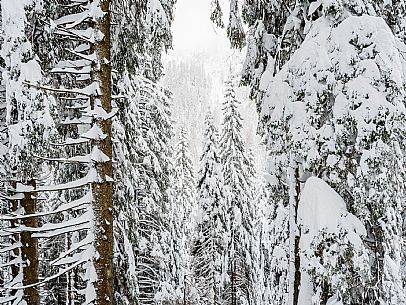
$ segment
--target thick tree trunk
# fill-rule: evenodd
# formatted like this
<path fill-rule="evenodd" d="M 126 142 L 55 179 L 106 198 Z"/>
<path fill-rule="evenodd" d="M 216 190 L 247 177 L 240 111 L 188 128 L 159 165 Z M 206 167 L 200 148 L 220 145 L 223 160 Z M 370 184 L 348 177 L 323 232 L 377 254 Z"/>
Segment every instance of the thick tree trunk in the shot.
<path fill-rule="evenodd" d="M 24 232 L 14 234 L 12 238 L 14 243 L 21 242 L 21 247 L 15 248 L 13 251 L 13 257 L 21 257 L 22 263 L 14 264 L 11 267 L 12 274 L 13 278 L 17 277 L 21 271 L 23 275 L 22 285 L 26 286 L 33 284 L 38 283 L 39 279 L 38 266 L 39 268 L 38 251 L 38 242 L 36 238 L 33 238 L 31 232 L 24 231 Z M 36 214 L 37 210 L 37 201 L 33 192 L 26 192 L 21 200 L 11 200 L 11 209 L 14 214 L 21 206 L 24 210 L 24 215 Z M 40 299 L 38 287 L 30 287 L 24 289 L 24 300 L 31 305 L 40 305 Z M 38 219 L 35 217 L 21 219 L 21 225 L 31 228 L 38 228 Z M 20 225 L 20 220 L 12 220 L 10 224 L 11 228 L 18 228 Z M 35 180 L 31 180 L 26 185 L 30 187 L 34 190 L 36 186 Z M 11 181 L 11 188 L 16 189 L 17 185 L 17 181 Z M 17 292 L 13 289 L 13 293 Z"/>
<path fill-rule="evenodd" d="M 23 274 L 23 285 L 25 286 L 38 283 L 38 240 L 32 237 L 32 233 L 26 231 L 21 233 L 21 239 L 22 247 L 21 249 L 22 259 L 24 263 Z M 32 192 L 27 192 L 21 201 L 21 205 L 24 209 L 26 215 L 35 214 L 37 211 L 37 204 L 36 195 Z M 24 293 L 27 304 L 34 305 L 40 305 L 40 300 L 38 286 L 25 288 Z M 22 223 L 25 227 L 34 228 L 38 228 L 38 222 L 37 217 L 31 217 L 22 219 Z M 34 190 L 36 186 L 35 180 L 31 180 L 26 184 Z"/>
<path fill-rule="evenodd" d="M 106 136 L 104 140 L 94 141 L 93 146 L 97 146 L 103 154 L 110 158 L 107 162 L 96 162 L 96 169 L 98 174 L 104 181 L 92 184 L 94 200 L 95 226 L 95 246 L 99 256 L 95 261 L 95 265 L 97 276 L 97 281 L 95 285 L 96 293 L 96 305 L 113 305 L 113 220 L 112 213 L 113 206 L 112 202 L 113 186 L 111 179 L 113 175 L 112 170 L 112 142 L 111 119 L 105 119 L 96 122 Z M 101 100 L 101 105 L 107 113 L 111 112 L 111 80 L 110 47 L 110 0 L 100 0 L 100 6 L 105 15 L 101 18 L 96 26 L 103 34 L 103 40 L 95 44 L 94 48 L 101 67 L 93 74 L 94 80 L 99 82 L 101 90 L 101 95 L 97 97 Z M 95 100 L 93 99 L 91 108 L 95 109 Z"/>

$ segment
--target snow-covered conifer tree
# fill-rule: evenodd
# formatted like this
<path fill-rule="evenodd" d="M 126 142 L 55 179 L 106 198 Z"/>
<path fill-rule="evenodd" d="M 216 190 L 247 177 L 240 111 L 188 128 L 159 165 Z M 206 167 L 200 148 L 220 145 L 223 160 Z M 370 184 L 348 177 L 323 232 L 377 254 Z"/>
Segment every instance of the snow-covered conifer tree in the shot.
<path fill-rule="evenodd" d="M 400 39 L 404 39 L 406 6 L 403 0 L 391 1 L 362 0 L 358 1 L 344 0 L 322 0 L 318 1 L 306 0 L 295 1 L 291 0 L 275 0 L 271 1 L 261 0 L 245 0 L 240 3 L 241 11 L 230 9 L 229 14 L 229 20 L 243 20 L 249 28 L 246 39 L 247 47 L 246 58 L 242 72 L 242 84 L 251 86 L 251 97 L 257 100 L 258 104 L 261 103 L 263 91 L 260 87 L 260 80 L 264 73 L 273 75 L 279 71 L 305 39 L 314 20 L 320 17 L 324 11 L 346 17 L 338 12 L 343 9 L 350 14 L 355 15 L 366 14 L 383 17 L 392 30 Z M 221 26 L 222 10 L 217 0 L 212 0 L 213 12 L 211 18 L 217 26 Z M 232 33 L 227 33 L 233 47 L 241 47 L 235 44 Z M 235 7 L 236 0 L 229 0 L 230 8 Z"/>
<path fill-rule="evenodd" d="M 302 261 L 303 271 L 301 275 L 301 286 L 299 298 L 299 304 L 327 304 L 334 301 L 340 301 L 344 304 L 363 304 L 362 288 L 368 279 L 369 273 L 369 264 L 367 252 L 361 239 L 366 236 L 366 229 L 359 219 L 347 211 L 345 201 L 325 182 L 321 178 L 311 177 L 306 182 L 301 195 L 298 213 L 298 222 L 302 232 L 300 242 L 302 253 Z"/>
<path fill-rule="evenodd" d="M 193 225 L 190 221 L 190 213 L 194 207 L 195 197 L 195 190 L 196 188 L 194 174 L 194 167 L 191 159 L 191 155 L 189 149 L 189 139 L 187 130 L 182 126 L 180 129 L 178 142 L 174 150 L 174 174 L 173 189 L 174 201 L 173 210 L 170 212 L 177 214 L 177 218 L 180 222 L 183 230 L 182 235 L 188 238 L 190 237 Z"/>
<path fill-rule="evenodd" d="M 309 249 L 300 249 L 300 232 L 297 228 L 296 212 L 299 207 L 303 183 L 309 176 L 318 176 L 330 184 L 342 197 L 346 203 L 349 211 L 359 218 L 366 228 L 367 236 L 364 240 L 369 256 L 371 277 L 363 287 L 364 291 L 354 294 L 363 297 L 362 302 L 369 304 L 379 301 L 388 304 L 402 303 L 405 297 L 402 289 L 400 269 L 403 240 L 402 233 L 401 214 L 404 191 L 402 184 L 404 178 L 403 167 L 404 146 L 402 142 L 405 131 L 401 123 L 405 115 L 403 102 L 405 75 L 405 63 L 401 54 L 405 47 L 394 36 L 383 19 L 370 16 L 349 16 L 349 12 L 360 10 L 366 12 L 367 6 L 345 6 L 333 1 L 320 4 L 320 17 L 313 21 L 304 42 L 282 69 L 272 79 L 271 74 L 264 75 L 261 81 L 265 93 L 262 107 L 260 130 L 265 136 L 270 153 L 269 166 L 272 188 L 279 191 L 274 193 L 284 201 L 283 206 L 289 208 L 290 221 L 290 258 L 296 264 L 290 268 L 291 300 L 295 305 L 299 300 L 300 286 L 301 252 Z M 344 294 L 351 295 L 352 291 L 340 291 L 339 298 L 345 299 Z M 356 270 L 350 269 L 353 278 L 357 278 Z M 281 212 L 286 218 L 286 211 L 282 208 Z M 360 302 L 355 298 L 349 302 Z M 289 243 L 284 243 L 285 250 Z"/>
<path fill-rule="evenodd" d="M 173 12 L 176 1 L 172 0 L 167 1 L 159 0 L 140 0 L 136 1 L 122 0 L 112 1 L 112 11 L 113 23 L 117 24 L 112 30 L 114 39 L 112 45 L 112 58 L 115 67 L 120 73 L 127 71 L 132 75 L 138 73 L 151 80 L 156 81 L 161 77 L 163 68 L 162 69 L 161 54 L 172 47 L 172 36 L 171 27 L 173 19 Z"/>
<path fill-rule="evenodd" d="M 384 168 L 402 168 L 402 130 L 397 123 L 403 116 L 402 106 L 404 65 L 401 54 L 404 47 L 396 38 L 404 39 L 405 1 L 322 1 L 244 1 L 242 11 L 244 21 L 250 26 L 246 62 L 243 72 L 243 82 L 249 82 L 260 112 L 260 133 L 267 136 L 268 147 L 271 151 L 269 166 L 272 194 L 281 199 L 275 202 L 280 206 L 281 219 L 290 216 L 290 238 L 279 244 L 284 249 L 290 248 L 291 268 L 281 273 L 290 273 L 288 281 L 282 280 L 281 284 L 290 282 L 291 286 L 281 290 L 282 295 L 287 289 L 291 293 L 289 303 L 298 304 L 300 277 L 300 236 L 296 223 L 296 212 L 298 208 L 303 181 L 310 175 L 316 175 L 326 180 L 344 199 L 350 209 L 365 225 L 368 235 L 365 241 L 370 253 L 372 281 L 365 288 L 365 302 L 398 302 L 404 298 L 400 288 L 400 256 L 402 241 L 400 219 L 401 202 L 404 195 L 401 184 L 394 182 L 403 180 L 403 171 L 389 171 Z M 383 35 L 390 38 L 385 49 L 381 44 Z M 355 87 L 360 82 L 365 82 L 363 94 Z M 397 153 L 389 153 L 390 148 L 399 146 Z M 390 176 L 390 182 L 380 180 L 385 175 Z M 370 191 L 375 195 L 374 204 L 369 197 Z M 340 31 L 352 27 L 353 33 Z M 328 40 L 327 44 L 317 44 L 324 39 Z M 356 16 L 369 15 L 369 20 Z M 364 106 L 368 111 L 360 115 Z M 377 130 L 366 126 L 380 126 Z M 275 235 L 282 237 L 285 233 L 281 232 Z M 339 64 L 329 65 L 329 60 Z M 284 79 L 276 84 L 275 79 Z"/>
<path fill-rule="evenodd" d="M 122 109 L 113 120 L 113 133 L 116 140 L 114 143 L 114 159 L 116 160 L 114 170 L 114 177 L 115 181 L 114 190 L 114 198 L 116 215 L 114 232 L 115 244 L 115 271 L 114 294 L 115 304 L 126 305 L 136 301 L 138 290 L 136 268 L 136 252 L 138 236 L 137 232 L 139 223 L 138 219 L 139 211 L 139 207 L 137 201 L 141 191 L 140 186 L 142 178 L 145 174 L 142 164 L 142 156 L 147 154 L 148 148 L 142 136 L 142 132 L 140 128 L 140 116 L 138 106 L 140 86 L 143 82 L 138 77 L 125 74 L 121 81 L 117 81 L 117 86 L 113 88 L 115 94 L 124 96 L 124 98 L 117 100 L 117 105 Z"/>
<path fill-rule="evenodd" d="M 147 149 L 142 157 L 142 165 L 144 174 L 141 178 L 139 186 L 141 190 L 138 196 L 139 213 L 138 244 L 137 250 L 138 254 L 137 265 L 139 292 L 139 304 L 146 304 L 168 302 L 175 298 L 176 279 L 172 276 L 178 272 L 171 269 L 171 257 L 175 257 L 171 250 L 170 217 L 169 210 L 170 204 L 169 191 L 173 166 L 172 161 L 173 149 L 171 145 L 173 134 L 170 110 L 171 96 L 167 90 L 151 81 L 144 79 L 139 92 L 140 127 Z"/>
<path fill-rule="evenodd" d="M 146 208 L 142 198 L 147 191 L 146 186 L 149 182 L 149 175 L 155 175 L 150 169 L 149 156 L 154 154 L 149 151 L 156 143 L 146 143 L 149 136 L 142 127 L 145 122 L 146 114 L 141 115 L 142 99 L 161 99 L 163 89 L 142 77 L 142 74 L 155 82 L 159 79 L 162 73 L 161 53 L 172 46 L 171 26 L 173 18 L 174 1 L 134 1 L 121 0 L 112 2 L 112 23 L 117 25 L 112 27 L 112 63 L 116 71 L 114 78 L 113 94 L 117 96 L 116 102 L 121 110 L 113 121 L 114 146 L 115 166 L 114 171 L 115 181 L 114 198 L 117 215 L 115 219 L 115 278 L 115 303 L 120 304 L 131 304 L 138 299 L 138 279 L 142 286 L 141 291 L 146 291 L 143 283 L 148 282 L 142 270 L 137 277 L 137 273 L 150 265 L 136 265 L 140 242 L 139 238 L 144 226 L 140 221 L 150 208 Z M 163 196 L 167 189 L 164 188 L 159 196 Z M 157 205 L 156 201 L 151 201 L 150 205 Z M 160 286 L 159 281 L 152 286 Z M 141 304 L 145 301 L 141 295 Z M 150 302 L 152 298 L 148 297 L 146 301 Z M 150 210 L 154 210 L 158 207 L 154 206 Z M 143 264 L 141 254 L 140 264 Z M 152 283 L 155 276 L 151 276 Z M 146 98 L 144 92 L 148 92 Z"/>
<path fill-rule="evenodd" d="M 191 213 L 195 208 L 196 194 L 196 186 L 194 169 L 189 148 L 189 138 L 187 130 L 182 126 L 180 129 L 178 137 L 179 139 L 174 151 L 174 169 L 172 186 L 170 190 L 170 229 L 172 237 L 172 252 L 175 256 L 171 258 L 172 264 L 176 265 L 174 277 L 176 282 L 176 296 L 179 301 L 185 298 L 192 299 L 192 289 L 190 281 L 187 277 L 191 275 L 190 256 L 190 248 L 191 240 L 194 228 L 194 224 L 192 220 Z"/>
<path fill-rule="evenodd" d="M 266 181 L 264 177 L 258 173 L 255 175 L 255 188 L 253 202 L 255 208 L 254 221 L 254 229 L 255 243 L 254 260 L 253 264 L 255 273 L 254 274 L 255 284 L 253 304 L 276 304 L 283 303 L 272 299 L 273 294 L 271 282 L 273 278 L 276 274 L 270 272 L 270 266 L 277 255 L 271 252 L 272 248 L 273 239 L 277 239 L 277 236 L 274 236 L 272 230 L 273 225 L 282 226 L 282 223 L 275 224 L 272 214 L 274 206 L 272 201 L 269 195 L 269 191 L 266 187 Z"/>
<path fill-rule="evenodd" d="M 199 294 L 199 304 L 221 304 L 223 301 L 223 293 L 224 278 L 227 272 L 225 264 L 226 248 L 227 246 L 224 241 L 227 231 L 226 222 L 226 205 L 222 169 L 218 145 L 218 133 L 213 121 L 212 113 L 209 111 L 205 119 L 204 141 L 197 186 L 197 222 L 196 235 L 192 242 L 192 269 Z"/>
<path fill-rule="evenodd" d="M 110 32 L 110 20 L 109 1 L 93 1 L 83 2 L 79 8 L 74 1 L 70 5 L 65 6 L 59 19 L 54 21 L 54 33 L 64 38 L 61 42 L 66 51 L 59 53 L 59 63 L 50 71 L 61 76 L 63 85 L 57 88 L 53 87 L 40 86 L 28 80 L 27 85 L 34 88 L 39 87 L 55 94 L 60 106 L 64 108 L 63 117 L 60 124 L 69 127 L 62 141 L 51 144 L 59 149 L 56 159 L 44 153 L 42 157 L 47 160 L 64 162 L 67 167 L 83 164 L 80 171 L 69 177 L 62 177 L 60 184 L 40 185 L 32 190 L 38 193 L 61 192 L 59 199 L 61 204 L 40 216 L 70 212 L 71 216 L 54 223 L 45 223 L 35 231 L 35 237 L 48 240 L 71 232 L 77 236 L 50 264 L 58 269 L 55 275 L 49 273 L 55 269 L 49 269 L 42 283 L 50 281 L 83 266 L 83 277 L 85 288 L 77 293 L 83 297 L 86 304 L 113 304 L 113 270 L 112 266 L 113 250 L 112 227 L 112 169 L 111 118 L 115 113 L 112 107 L 111 100 Z M 81 194 L 78 196 L 65 196 L 67 192 Z"/>
<path fill-rule="evenodd" d="M 247 166 L 250 162 L 248 156 L 241 134 L 242 123 L 242 119 L 238 109 L 240 104 L 235 95 L 233 79 L 226 81 L 226 86 L 223 107 L 224 114 L 220 142 L 220 152 L 223 169 L 224 182 L 226 186 L 226 203 L 227 209 L 225 213 L 227 218 L 227 246 L 226 250 L 228 254 L 227 261 L 227 266 L 229 279 L 226 285 L 225 293 L 228 301 L 234 305 L 247 303 L 253 296 L 253 256 L 253 208 L 252 204 L 253 192 L 253 179 L 252 170 Z"/>
<path fill-rule="evenodd" d="M 0 235 L 9 237 L 0 253 L 7 255 L 9 259 L 3 266 L 8 269 L 11 276 L 4 280 L 1 290 L 4 297 L 0 302 L 7 301 L 17 304 L 26 302 L 34 305 L 40 302 L 38 289 L 32 286 L 39 282 L 39 266 L 38 241 L 33 235 L 38 226 L 38 219 L 28 215 L 38 213 L 37 197 L 34 193 L 38 178 L 41 172 L 40 161 L 35 156 L 44 152 L 45 142 L 49 137 L 53 124 L 50 114 L 50 107 L 48 97 L 40 90 L 31 86 L 26 86 L 28 82 L 37 85 L 42 81 L 42 73 L 38 60 L 33 51 L 33 47 L 29 40 L 32 29 L 28 23 L 28 16 L 43 8 L 35 1 L 30 1 L 15 3 L 8 1 L 1 1 L 1 31 L 4 39 L 1 46 L 1 56 L 4 67 L 2 75 L 3 96 L 2 105 L 3 118 L 2 125 L 2 157 L 3 161 L 2 182 L 2 198 L 7 200 L 4 209 L 3 222 L 6 226 Z"/>
<path fill-rule="evenodd" d="M 175 291 L 179 265 L 172 264 L 177 254 L 173 245 L 177 240 L 172 238 L 171 224 L 170 178 L 173 174 L 171 141 L 173 135 L 169 109 L 170 101 L 170 96 L 164 88 L 139 75 L 127 75 L 118 84 L 116 90 L 126 97 L 117 101 L 120 108 L 124 110 L 114 119 L 113 131 L 117 140 L 114 144 L 115 154 L 115 197 L 117 215 L 116 224 L 116 268 L 121 272 L 116 272 L 115 281 L 115 301 L 119 304 L 131 304 L 135 299 L 141 304 L 149 304 L 175 299 L 176 295 Z"/>
<path fill-rule="evenodd" d="M 1 68 L 5 67 L 1 85 L 6 89 L 4 98 L 17 96 L 6 109 L 8 113 L 3 122 L 14 137 L 4 137 L 4 144 L 9 144 L 9 159 L 15 159 L 9 167 L 7 178 L 16 181 L 9 190 L 20 192 L 12 198 L 6 192 L 2 199 L 11 198 L 16 210 L 20 203 L 26 214 L 36 213 L 35 217 L 6 215 L 1 221 L 11 221 L 15 238 L 17 243 L 22 238 L 21 251 L 9 244 L 7 249 L 20 255 L 14 261 L 20 265 L 21 274 L 16 267 L 14 274 L 19 282 L 14 286 L 34 285 L 24 288 L 24 293 L 31 291 L 38 296 L 40 290 L 44 301 L 71 304 L 75 302 L 106 304 L 113 302 L 113 242 L 112 237 L 113 219 L 112 200 L 113 192 L 111 119 L 116 113 L 112 95 L 111 76 L 112 65 L 118 69 L 116 79 L 122 80 L 126 70 L 135 67 L 154 81 L 160 77 L 162 66 L 160 60 L 162 50 L 169 48 L 172 42 L 170 30 L 174 1 L 118 1 L 113 3 L 111 13 L 109 1 L 63 1 L 59 3 L 44 1 L 45 9 L 37 13 L 43 2 L 20 1 L 16 7 L 9 1 L 3 1 L 1 8 L 2 16 L 1 39 Z M 122 243 L 115 248 L 122 268 L 127 268 L 120 279 L 127 284 L 118 301 L 135 303 L 135 255 L 132 247 L 137 233 L 127 221 L 134 211 L 137 183 L 147 185 L 150 181 L 146 172 L 151 173 L 139 157 L 146 159 L 155 153 L 170 157 L 147 131 L 149 127 L 137 122 L 136 138 L 132 139 L 130 130 L 138 119 L 135 108 L 129 107 L 134 115 L 129 118 L 123 113 L 116 128 L 124 128 L 125 137 L 119 139 L 127 142 L 120 163 L 117 168 L 123 170 L 117 177 L 124 178 L 124 183 L 131 183 L 126 190 L 121 184 L 116 188 L 118 201 L 126 194 L 134 194 L 116 210 L 124 212 L 116 225 L 117 238 Z M 171 126 L 160 117 L 161 107 L 165 108 L 168 94 L 150 82 L 142 80 L 143 90 L 153 92 L 149 97 L 146 124 L 153 116 L 158 125 Z M 57 141 L 51 140 L 46 129 L 52 128 L 45 91 L 55 94 L 60 114 L 58 130 L 62 133 Z M 33 182 L 41 168 L 37 159 L 62 164 L 42 182 Z M 166 260 L 159 260 L 161 287 L 171 282 Z M 166 214 L 161 214 L 165 225 L 159 228 L 159 239 L 166 255 L 170 250 L 166 240 L 162 240 L 168 229 Z M 38 290 L 38 251 L 35 244 L 38 239 L 42 241 L 41 255 L 42 289 Z M 155 163 L 151 166 L 158 174 L 154 182 L 161 185 L 168 182 L 159 176 L 166 165 L 164 160 L 162 165 Z M 111 17 L 123 27 L 114 27 L 118 37 L 110 46 Z M 37 194 L 43 200 L 45 210 L 40 212 L 35 210 Z M 42 77 L 38 61 L 48 74 L 45 82 L 38 82 Z M 45 151 L 41 136 L 47 139 L 53 148 Z M 20 186 L 30 180 L 37 186 L 26 188 Z M 138 141 L 148 144 L 132 152 Z M 136 178 L 128 179 L 130 174 L 122 173 L 130 168 Z M 167 188 L 163 187 L 159 196 L 165 197 Z M 36 50 L 42 61 L 35 57 L 32 48 Z M 2 278 L 7 290 L 11 286 Z M 126 30 L 134 24 L 138 25 L 130 31 Z M 21 288 L 18 292 L 20 300 L 23 295 Z M 38 297 L 28 302 L 36 304 Z M 10 295 L 2 290 L 2 297 Z M 161 298 L 165 299 L 165 286 Z M 26 27 L 27 20 L 33 23 Z M 132 32 L 137 39 L 130 38 Z M 115 91 L 122 98 L 121 91 Z M 159 201 L 161 207 L 167 204 Z M 19 177 L 11 177 L 15 172 Z"/>

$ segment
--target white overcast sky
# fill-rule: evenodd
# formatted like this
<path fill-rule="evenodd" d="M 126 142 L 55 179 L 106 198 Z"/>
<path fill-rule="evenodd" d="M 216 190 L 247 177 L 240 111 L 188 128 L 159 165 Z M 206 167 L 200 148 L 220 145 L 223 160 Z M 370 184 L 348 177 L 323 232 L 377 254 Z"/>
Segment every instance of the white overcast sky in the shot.
<path fill-rule="evenodd" d="M 211 0 L 177 0 L 172 28 L 173 32 L 173 50 L 163 57 L 168 60 L 171 59 L 179 60 L 196 59 L 200 60 L 204 64 L 206 71 L 211 78 L 212 84 L 212 96 L 210 100 L 210 106 L 220 114 L 221 104 L 223 96 L 223 82 L 225 77 L 229 74 L 230 62 L 234 63 L 236 71 L 240 70 L 245 53 L 230 49 L 230 44 L 226 36 L 225 30 L 216 28 L 210 21 L 210 16 Z M 241 100 L 244 101 L 243 106 L 244 127 L 247 141 L 256 150 L 260 148 L 262 152 L 262 147 L 253 143 L 259 143 L 259 138 L 255 136 L 257 120 L 257 116 L 254 104 L 248 100 L 248 89 L 242 88 L 238 90 Z M 221 0 L 224 10 L 223 12 L 224 16 L 228 16 L 228 7 L 223 5 L 229 1 Z M 223 20 L 226 25 L 228 20 Z M 262 159 L 263 151 L 260 155 Z"/>
<path fill-rule="evenodd" d="M 225 31 L 214 27 L 209 18 L 210 16 L 210 0 L 178 0 L 176 4 L 173 27 L 174 45 L 174 50 L 176 53 L 187 54 L 191 54 L 203 52 L 208 53 L 224 52 L 225 54 L 229 49 L 229 44 L 225 34 Z"/>

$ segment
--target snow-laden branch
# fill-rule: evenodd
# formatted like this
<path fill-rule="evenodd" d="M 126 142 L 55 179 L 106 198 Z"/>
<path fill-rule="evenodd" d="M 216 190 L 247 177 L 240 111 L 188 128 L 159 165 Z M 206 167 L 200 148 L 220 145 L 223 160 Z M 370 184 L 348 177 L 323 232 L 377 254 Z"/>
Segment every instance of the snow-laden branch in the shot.
<path fill-rule="evenodd" d="M 39 217 L 48 216 L 59 213 L 64 212 L 69 210 L 73 210 L 79 208 L 79 207 L 84 208 L 89 204 L 92 202 L 93 198 L 92 192 L 90 189 L 84 196 L 76 200 L 63 204 L 56 209 L 52 211 L 26 215 L 20 215 L 14 214 L 4 215 L 0 217 L 0 220 L 14 220 L 25 219 L 35 217 Z"/>
<path fill-rule="evenodd" d="M 89 233 L 84 239 L 78 242 L 73 244 L 68 250 L 61 253 L 58 258 L 57 258 L 51 262 L 51 265 L 57 265 L 59 261 L 74 252 L 81 249 L 81 248 L 93 243 L 94 241 L 94 235 Z"/>
<path fill-rule="evenodd" d="M 73 89 L 59 88 L 59 89 L 47 86 L 43 86 L 33 83 L 26 81 L 21 82 L 25 85 L 33 87 L 38 89 L 42 89 L 46 91 L 50 91 L 58 93 L 62 93 L 67 94 L 67 93 L 74 94 L 78 94 L 84 96 L 90 97 L 93 96 L 98 96 L 101 91 L 98 82 L 94 82 L 91 84 L 85 87 L 80 89 L 80 88 Z"/>

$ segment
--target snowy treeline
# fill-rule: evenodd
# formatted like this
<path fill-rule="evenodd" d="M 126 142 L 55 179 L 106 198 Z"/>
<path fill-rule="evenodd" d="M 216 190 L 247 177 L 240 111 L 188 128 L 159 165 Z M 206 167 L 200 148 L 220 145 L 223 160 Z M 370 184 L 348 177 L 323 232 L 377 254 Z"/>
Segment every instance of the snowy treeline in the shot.
<path fill-rule="evenodd" d="M 170 27 L 173 17 L 173 2 L 163 1 L 6 1 L 1 1 L 1 151 L 0 304 L 161 304 L 200 303 L 244 300 L 248 302 L 256 296 L 254 266 L 258 256 L 253 232 L 258 228 L 254 223 L 254 189 L 256 175 L 253 164 L 253 157 L 245 146 L 241 133 L 242 124 L 235 95 L 235 83 L 229 82 L 224 99 L 224 122 L 220 140 L 208 113 L 206 128 L 193 131 L 204 133 L 205 143 L 200 165 L 193 163 L 189 149 L 190 135 L 183 126 L 178 133 L 174 126 L 171 111 L 172 97 L 169 91 L 157 83 L 162 73 L 161 52 L 172 46 Z"/>
<path fill-rule="evenodd" d="M 6 0 L 1 2 L 0 56 L 1 84 L 1 185 L 0 252 L 0 304 L 135 304 L 144 297 L 150 304 L 172 279 L 169 240 L 171 223 L 168 211 L 170 201 L 167 194 L 172 174 L 170 139 L 172 135 L 169 107 L 171 94 L 156 83 L 162 73 L 161 52 L 171 46 L 171 27 L 174 1 L 66 1 Z"/>
<path fill-rule="evenodd" d="M 173 59 L 166 63 L 164 71 L 165 75 L 162 78 L 161 83 L 170 89 L 173 94 L 173 103 L 171 107 L 172 118 L 176 128 L 182 126 L 186 128 L 189 134 L 190 149 L 194 163 L 198 163 L 198 157 L 202 148 L 202 132 L 205 114 L 210 106 L 211 99 L 211 92 L 213 91 L 212 76 L 207 74 L 207 68 L 201 62 L 200 58 L 195 58 L 192 60 L 184 60 L 180 61 Z"/>
<path fill-rule="evenodd" d="M 186 84 L 181 103 L 192 105 L 186 98 L 195 99 L 197 115 L 205 115 L 204 124 L 190 125 L 196 113 L 187 113 L 188 122 L 173 122 L 179 117 L 171 93 L 159 82 L 163 73 L 161 54 L 171 47 L 175 0 L 1 0 L 0 53 L 0 304 L 15 305 L 66 304 L 122 305 L 143 304 L 317 305 L 406 304 L 405 208 L 406 96 L 406 5 L 405 1 L 357 0 L 244 0 L 230 0 L 228 22 L 223 18 L 222 1 L 213 0 L 211 19 L 217 26 L 226 27 L 232 47 L 245 48 L 247 53 L 239 84 L 249 86 L 259 114 L 258 132 L 267 148 L 266 169 L 258 168 L 255 152 L 244 139 L 241 101 L 236 93 L 239 78 L 231 75 L 224 84 L 221 125 L 217 126 L 214 113 L 198 97 L 210 98 L 208 92 L 198 92 Z M 197 77 L 194 81 L 211 86 L 210 77 L 201 66 L 192 68 L 169 66 L 165 82 L 176 86 L 177 79 L 170 79 L 171 70 L 181 70 Z M 200 160 L 195 163 L 190 147 L 198 133 L 202 133 Z"/>
<path fill-rule="evenodd" d="M 405 137 L 406 62 L 405 57 L 406 3 L 402 1 L 346 0 L 288 1 L 243 1 L 231 0 L 227 32 L 233 46 L 240 47 L 246 46 L 246 56 L 240 84 L 249 85 L 259 112 L 259 131 L 268 149 L 266 184 L 269 194 L 268 206 L 272 208 L 270 223 L 270 264 L 266 275 L 269 291 L 264 304 L 402 304 L 406 302 L 405 283 L 405 191 L 404 187 Z M 223 27 L 220 1 L 214 0 L 211 20 Z"/>

